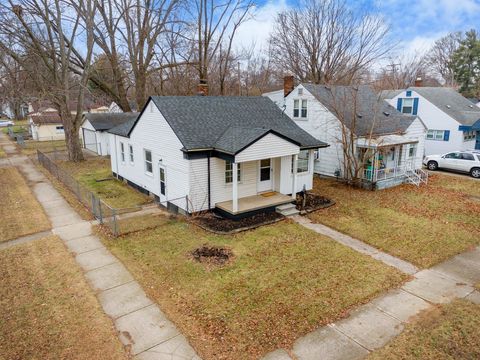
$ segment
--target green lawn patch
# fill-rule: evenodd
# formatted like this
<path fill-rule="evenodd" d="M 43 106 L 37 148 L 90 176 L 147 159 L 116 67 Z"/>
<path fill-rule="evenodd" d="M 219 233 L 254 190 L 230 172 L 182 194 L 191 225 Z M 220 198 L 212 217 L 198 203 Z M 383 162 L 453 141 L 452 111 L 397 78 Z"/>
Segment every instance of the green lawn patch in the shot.
<path fill-rule="evenodd" d="M 405 280 L 406 276 L 376 260 L 363 255 L 290 221 L 286 221 L 231 236 L 213 235 L 187 222 L 166 217 L 156 216 L 157 227 L 115 238 L 102 233 L 103 242 L 130 270 L 148 294 L 187 336 L 203 359 L 256 359 L 268 352 L 280 347 L 289 348 L 295 339 L 320 326 L 347 315 L 350 309 L 368 301 L 385 290 L 398 286 Z M 223 266 L 201 263 L 193 259 L 192 251 L 204 246 L 225 249 L 234 256 Z"/>
<path fill-rule="evenodd" d="M 122 182 L 113 178 L 111 169 L 110 160 L 107 158 L 93 158 L 77 163 L 66 161 L 59 161 L 58 165 L 77 180 L 77 181 L 104 201 L 110 206 L 116 208 L 127 208 L 142 205 L 152 201 L 150 198 Z"/>
<path fill-rule="evenodd" d="M 25 145 L 21 150 L 24 155 L 36 155 L 38 150 L 45 153 L 51 152 L 56 150 L 58 151 L 62 151 L 66 150 L 66 145 L 65 140 L 46 141 L 42 141 L 26 140 Z"/>
<path fill-rule="evenodd" d="M 478 234 L 480 230 L 480 202 L 471 197 L 478 191 L 478 182 L 437 174 L 430 178 L 428 186 L 416 187 L 412 185 L 404 185 L 382 191 L 371 191 L 351 188 L 333 180 L 315 179 L 314 192 L 334 200 L 336 205 L 327 209 L 320 210 L 308 216 L 312 221 L 324 224 L 372 245 L 383 251 L 404 259 L 420 267 L 429 267 L 465 250 L 480 242 Z"/>
<path fill-rule="evenodd" d="M 480 306 L 466 300 L 457 300 L 452 303 L 425 312 L 420 315 L 415 323 L 408 325 L 402 334 L 385 347 L 371 354 L 368 359 L 372 360 L 376 359 L 403 360 L 417 359 L 428 360 L 451 359 L 480 359 Z"/>

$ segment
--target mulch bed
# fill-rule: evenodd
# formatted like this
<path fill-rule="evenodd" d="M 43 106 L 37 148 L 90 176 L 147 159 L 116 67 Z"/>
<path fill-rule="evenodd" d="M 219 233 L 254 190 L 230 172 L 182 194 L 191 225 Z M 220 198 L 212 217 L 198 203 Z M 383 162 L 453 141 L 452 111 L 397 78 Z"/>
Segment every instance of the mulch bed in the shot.
<path fill-rule="evenodd" d="M 296 201 L 296 206 L 297 210 L 301 211 L 301 213 L 310 213 L 317 210 L 327 208 L 334 205 L 335 203 L 334 201 L 325 197 L 315 194 L 306 192 L 307 199 L 306 200 L 306 205 L 304 209 L 302 209 L 303 199 L 301 194 L 297 194 Z"/>
<path fill-rule="evenodd" d="M 216 214 L 210 212 L 203 215 L 194 217 L 191 221 L 205 230 L 219 234 L 231 234 L 256 228 L 260 226 L 271 224 L 283 220 L 284 216 L 275 212 L 261 213 L 237 220 L 228 219 Z"/>
<path fill-rule="evenodd" d="M 224 265 L 233 257 L 233 253 L 230 249 L 226 248 L 203 245 L 203 246 L 194 250 L 191 254 L 194 260 L 211 265 L 216 265 L 220 266 Z"/>

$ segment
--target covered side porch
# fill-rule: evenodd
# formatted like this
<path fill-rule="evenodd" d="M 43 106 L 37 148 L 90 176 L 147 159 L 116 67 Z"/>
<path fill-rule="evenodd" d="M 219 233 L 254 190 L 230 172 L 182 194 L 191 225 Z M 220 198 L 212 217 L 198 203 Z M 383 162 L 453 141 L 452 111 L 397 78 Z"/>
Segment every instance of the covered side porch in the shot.
<path fill-rule="evenodd" d="M 372 139 L 368 139 L 362 138 L 357 141 L 358 156 L 361 164 L 363 164 L 362 174 L 362 178 L 366 183 L 374 184 L 377 189 L 387 188 L 408 182 L 418 185 L 422 182 L 426 182 L 428 178 L 428 174 L 421 169 L 421 158 L 418 153 L 419 141 L 402 135 L 387 135 Z"/>

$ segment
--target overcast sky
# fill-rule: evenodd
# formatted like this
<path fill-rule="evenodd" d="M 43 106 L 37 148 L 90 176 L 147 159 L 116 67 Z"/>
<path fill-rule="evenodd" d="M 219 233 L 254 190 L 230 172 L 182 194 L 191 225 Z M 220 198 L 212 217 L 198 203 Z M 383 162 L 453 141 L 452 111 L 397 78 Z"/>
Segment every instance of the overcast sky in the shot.
<path fill-rule="evenodd" d="M 355 0 L 347 0 L 353 5 L 357 6 L 361 2 L 366 6 L 370 6 L 382 14 L 391 28 L 393 41 L 400 42 L 399 52 L 409 55 L 427 50 L 436 39 L 452 31 L 465 31 L 472 28 L 480 29 L 480 0 L 365 0 L 361 1 Z M 245 46 L 254 42 L 260 47 L 265 44 L 276 14 L 281 11 L 297 5 L 298 0 L 274 0 L 268 1 L 258 0 L 255 19 L 243 25 L 238 34 L 238 43 Z"/>

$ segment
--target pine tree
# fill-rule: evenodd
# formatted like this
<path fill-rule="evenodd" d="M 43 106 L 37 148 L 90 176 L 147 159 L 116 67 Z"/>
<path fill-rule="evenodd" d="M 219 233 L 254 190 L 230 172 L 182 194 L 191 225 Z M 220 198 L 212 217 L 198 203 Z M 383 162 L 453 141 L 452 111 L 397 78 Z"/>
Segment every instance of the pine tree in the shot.
<path fill-rule="evenodd" d="M 480 40 L 476 30 L 471 30 L 466 33 L 465 38 L 460 43 L 460 45 L 454 53 L 452 57 L 452 62 L 455 79 L 460 86 L 460 92 L 467 97 L 475 97 L 480 95 Z"/>

